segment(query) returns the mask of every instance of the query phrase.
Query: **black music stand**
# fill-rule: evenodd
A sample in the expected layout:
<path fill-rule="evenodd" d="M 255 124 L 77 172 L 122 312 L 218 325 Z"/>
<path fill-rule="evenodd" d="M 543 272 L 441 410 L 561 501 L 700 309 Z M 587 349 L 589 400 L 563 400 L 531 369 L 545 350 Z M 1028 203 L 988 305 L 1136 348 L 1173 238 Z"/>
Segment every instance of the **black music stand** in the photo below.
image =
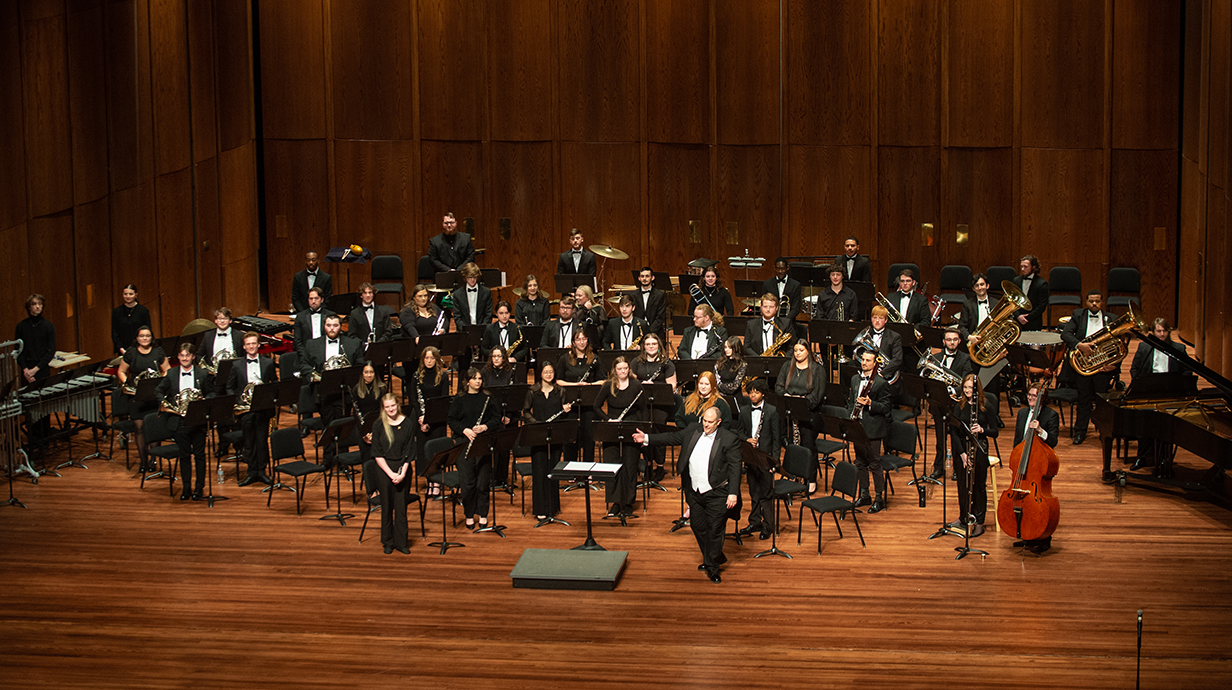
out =
<path fill-rule="evenodd" d="M 948 386 L 942 382 L 928 378 L 918 377 L 926 393 L 926 397 L 929 402 L 930 412 L 936 408 L 943 428 L 952 423 L 953 419 L 950 415 L 956 403 L 951 397 Z M 923 482 L 930 481 L 941 486 L 943 501 L 943 518 L 942 525 L 928 538 L 932 539 L 946 535 L 961 536 L 960 532 L 951 527 L 948 518 L 948 493 L 946 488 L 949 472 L 943 472 L 941 481 L 934 480 L 925 475 L 920 477 L 918 488 L 922 491 Z M 948 442 L 948 430 L 942 436 L 942 440 Z M 956 459 L 951 452 L 952 465 Z"/>
<path fill-rule="evenodd" d="M 718 359 L 701 359 L 697 360 L 689 359 L 674 360 L 677 380 L 676 389 L 683 390 L 686 384 L 691 383 L 695 385 L 697 379 L 701 373 L 708 371 L 713 372 Z"/>
<path fill-rule="evenodd" d="M 790 440 L 791 436 L 792 421 L 810 420 L 812 416 L 812 411 L 809 407 L 807 398 L 790 395 L 779 395 L 773 393 L 767 396 L 772 405 L 778 409 L 784 416 L 784 431 Z M 812 454 L 813 458 L 816 458 L 816 447 L 806 449 Z"/>
<path fill-rule="evenodd" d="M 947 328 L 941 327 L 926 326 L 926 327 L 919 328 L 922 338 L 922 343 L 931 349 L 944 349 L 944 335 Z"/>
<path fill-rule="evenodd" d="M 984 556 L 990 555 L 985 551 L 970 547 L 971 532 L 974 521 L 973 517 L 962 516 L 965 528 L 962 534 L 964 541 L 964 545 L 954 549 L 959 553 L 954 560 L 960 560 L 967 555 L 972 553 Z M 970 440 L 973 446 L 978 448 L 980 444 L 978 439 L 968 426 L 959 419 L 952 417 L 948 420 L 949 426 L 957 429 Z M 969 491 L 973 487 L 975 458 L 971 457 L 972 468 L 967 470 Z M 988 448 L 983 448 L 986 456 Z M 969 512 L 973 506 L 969 505 Z"/>
<path fill-rule="evenodd" d="M 768 381 L 776 379 L 784 364 L 789 361 L 789 357 L 779 356 L 766 357 L 756 356 L 745 357 L 746 369 L 746 378 L 756 377 L 757 378 L 763 378 Z"/>
<path fill-rule="evenodd" d="M 621 458 L 621 463 L 595 463 L 599 464 L 610 464 L 623 466 L 624 444 L 633 444 L 640 447 L 633 439 L 633 435 L 638 432 L 640 427 L 648 426 L 649 422 L 625 421 L 596 421 L 593 426 L 596 443 L 614 443 L 618 445 L 618 451 Z M 639 518 L 640 516 L 634 513 L 626 514 L 622 511 L 619 516 L 607 515 L 603 519 L 610 517 L 619 517 L 622 526 L 628 526 L 627 517 Z M 646 511 L 646 499 L 643 498 L 643 512 Z M 649 489 L 644 489 L 647 495 Z M 634 473 L 636 477 L 636 467 Z"/>
<path fill-rule="evenodd" d="M 556 274 L 554 277 L 554 286 L 557 294 L 568 295 L 573 294 L 579 285 L 585 285 L 593 288 L 595 285 L 596 276 L 588 274 Z"/>
<path fill-rule="evenodd" d="M 568 415 L 572 418 L 574 411 L 577 411 L 579 421 L 583 409 L 593 409 L 593 403 L 602 385 L 597 383 L 580 386 L 572 386 L 564 387 L 562 398 L 562 403 L 573 403 L 573 409 Z M 567 492 L 575 489 L 586 488 L 592 491 L 598 490 L 593 482 L 583 478 L 578 478 L 575 482 L 561 490 Z M 583 456 L 579 452 L 579 457 Z"/>
<path fill-rule="evenodd" d="M 766 452 L 757 448 L 746 440 L 742 442 L 742 461 L 749 470 L 754 469 L 771 472 L 774 465 L 773 458 Z M 769 555 L 778 555 L 790 559 L 794 558 L 789 554 L 777 548 L 777 534 L 779 530 L 779 508 L 781 501 L 775 500 L 775 517 L 774 528 L 771 532 L 772 538 L 771 548 L 755 554 L 754 559 Z"/>
<path fill-rule="evenodd" d="M 559 439 L 557 443 L 562 444 L 577 437 L 580 421 L 576 420 L 558 421 L 530 424 L 520 427 L 517 445 L 531 448 L 535 446 L 546 446 L 549 460 L 551 456 L 551 448 L 555 440 Z M 549 515 L 534 526 L 535 528 L 554 523 L 571 526 L 570 522 Z M 589 504 L 589 494 L 586 500 Z"/>
<path fill-rule="evenodd" d="M 673 290 L 671 280 L 671 276 L 668 272 L 656 271 L 652 271 L 653 279 L 653 287 L 665 292 L 670 292 Z M 636 286 L 636 291 L 641 289 L 639 278 L 641 272 L 640 269 L 631 269 L 632 284 Z"/>
<path fill-rule="evenodd" d="M 798 281 L 802 287 L 808 289 L 807 295 L 802 294 L 802 299 L 815 296 L 819 288 L 829 285 L 829 266 L 802 266 L 789 264 L 788 275 Z"/>
<path fill-rule="evenodd" d="M 814 319 L 808 323 L 808 333 L 810 341 L 820 343 L 825 347 L 837 347 L 839 351 L 839 357 L 830 359 L 838 363 L 844 363 L 847 359 L 847 348 L 851 347 L 855 340 L 864 330 L 870 326 L 870 322 L 828 320 Z"/>
<path fill-rule="evenodd" d="M 337 461 L 338 447 L 342 440 L 350 436 L 354 429 L 356 422 L 355 417 L 343 417 L 333 421 L 322 431 L 315 444 L 319 448 L 333 444 L 335 453 L 333 467 L 326 470 L 325 477 L 326 484 L 325 491 L 328 510 L 329 504 L 329 487 L 331 470 L 334 475 L 335 501 L 337 508 L 336 513 L 323 516 L 318 520 L 337 519 L 341 526 L 345 526 L 345 518 L 354 518 L 354 514 L 343 513 L 341 508 L 340 493 L 340 486 L 342 475 L 342 465 Z"/>
<path fill-rule="evenodd" d="M 554 478 L 573 479 L 575 483 L 584 482 L 589 484 L 589 480 L 595 477 L 614 478 L 616 471 L 599 466 L 604 463 L 569 462 L 561 460 L 548 476 Z M 573 550 L 591 550 L 606 551 L 593 539 L 593 525 L 590 496 L 586 491 L 587 539 L 583 544 L 573 548 Z"/>
<path fill-rule="evenodd" d="M 374 369 L 378 372 L 382 372 L 382 367 L 386 367 L 384 374 L 381 374 L 383 378 L 388 375 L 388 368 L 394 361 L 393 356 L 396 344 L 400 342 L 412 342 L 410 341 L 379 341 L 368 343 L 364 353 L 365 364 L 373 364 Z"/>
<path fill-rule="evenodd" d="M 516 443 L 520 430 L 515 427 L 504 429 L 486 431 L 476 436 L 470 447 L 469 457 L 477 459 L 489 454 L 493 455 L 493 464 L 498 453 L 510 453 Z M 490 503 L 491 511 L 491 520 L 488 525 L 478 527 L 474 533 L 489 532 L 495 533 L 502 538 L 506 537 L 504 530 L 508 528 L 497 523 L 496 506 L 496 493 L 498 488 L 494 482 L 490 482 L 488 489 L 491 493 Z"/>
<path fill-rule="evenodd" d="M 420 335 L 417 345 L 420 352 L 425 348 L 431 346 L 437 347 L 442 356 L 459 357 L 467 344 L 463 333 L 454 332 L 437 335 Z"/>
<path fill-rule="evenodd" d="M 343 411 L 351 409 L 347 402 L 348 395 L 353 387 L 358 383 L 362 374 L 363 365 L 355 365 L 343 368 L 325 371 L 321 372 L 321 380 L 316 384 L 318 397 L 323 399 L 329 396 L 338 395 L 342 396 L 342 407 Z M 334 468 L 326 467 L 326 485 L 328 490 L 329 472 Z M 329 444 L 322 443 L 319 437 L 315 446 L 319 448 Z M 327 490 L 326 496 L 328 508 L 329 499 Z"/>
<path fill-rule="evenodd" d="M 869 445 L 870 441 L 864 429 L 861 421 L 831 416 L 823 416 L 823 423 L 829 435 L 840 437 L 849 444 L 852 453 L 855 453 L 856 444 Z M 879 462 L 876 467 L 870 468 L 871 471 L 885 473 Z M 852 510 L 858 513 L 863 512 L 856 508 Z M 870 484 L 873 483 L 870 477 Z"/>
<path fill-rule="evenodd" d="M 190 402 L 180 422 L 181 425 L 192 426 L 205 426 L 206 446 L 204 451 L 206 455 L 206 468 L 207 492 L 210 496 L 209 505 L 216 499 L 212 495 L 212 479 L 208 459 L 211 453 L 209 447 L 211 405 L 215 399 L 201 399 Z M 191 476 L 181 476 L 182 487 L 186 488 L 191 486 Z M 185 470 L 186 475 L 194 471 L 195 467 L 195 460 Z M 217 500 L 226 500 L 228 497 L 217 497 Z M 191 449 L 188 450 L 191 458 Z M 179 451 L 184 452 L 185 448 Z"/>
<path fill-rule="evenodd" d="M 451 271 L 436 272 L 434 275 L 434 282 L 437 288 L 452 291 L 461 284 L 465 283 L 465 280 L 457 270 L 449 270 Z"/>
<path fill-rule="evenodd" d="M 204 405 L 205 411 L 207 447 L 206 451 L 207 505 L 211 508 L 216 500 L 230 500 L 227 496 L 214 496 L 212 492 L 212 479 L 213 473 L 209 467 L 209 458 L 214 455 L 211 447 L 214 442 L 211 427 L 216 431 L 220 424 L 230 423 L 234 421 L 234 406 L 238 396 L 233 394 L 206 399 L 190 403 L 189 410 L 190 415 L 194 405 L 200 403 Z M 221 471 L 223 459 L 216 457 L 217 469 Z M 229 362 L 234 360 L 225 360 Z"/>
<path fill-rule="evenodd" d="M 689 314 L 673 314 L 670 321 L 671 330 L 674 334 L 683 335 L 684 331 L 693 325 L 693 316 L 690 312 Z"/>
<path fill-rule="evenodd" d="M 510 424 L 515 428 L 518 421 L 521 417 L 520 413 L 528 392 L 532 386 L 528 384 L 513 384 L 508 386 L 496 387 L 488 389 L 488 393 L 501 405 L 501 416 L 510 418 Z M 493 482 L 493 494 L 498 489 L 503 491 L 512 497 L 514 493 L 512 485 L 507 482 L 508 476 L 506 476 L 506 481 L 499 483 Z M 493 456 L 494 471 L 497 457 Z M 515 370 L 514 380 L 518 380 Z M 524 372 L 520 380 L 525 380 Z"/>
<path fill-rule="evenodd" d="M 849 288 L 856 294 L 857 300 L 857 307 L 858 315 L 851 315 L 856 318 L 865 318 L 869 313 L 871 306 L 875 299 L 876 288 L 873 282 L 861 281 L 845 281 L 844 285 Z"/>
<path fill-rule="evenodd" d="M 456 464 L 457 460 L 465 450 L 465 444 L 458 443 L 450 448 L 439 452 L 430 459 L 424 475 L 431 477 L 439 473 L 443 478 L 445 466 Z M 431 543 L 427 545 L 440 547 L 440 555 L 444 555 L 450 547 L 464 547 L 465 544 L 458 542 L 449 542 L 447 533 L 449 520 L 446 511 L 445 501 L 442 499 L 442 536 L 441 541 Z"/>
<path fill-rule="evenodd" d="M 568 348 L 544 347 L 536 349 L 535 354 L 536 364 L 541 365 L 545 362 L 551 363 L 554 368 L 557 368 L 561 355 L 568 353 Z M 535 380 L 539 381 L 538 365 L 535 372 Z"/>
<path fill-rule="evenodd" d="M 646 408 L 650 417 L 649 423 L 654 427 L 656 432 L 660 431 L 659 427 L 654 424 L 654 411 L 656 407 L 666 410 L 670 416 L 676 405 L 675 398 L 671 385 L 666 383 L 650 383 L 641 385 L 646 399 Z M 636 487 L 644 490 L 644 509 L 651 487 L 667 493 L 667 489 L 662 484 L 652 478 L 652 464 L 648 459 L 646 463 L 644 479 Z"/>

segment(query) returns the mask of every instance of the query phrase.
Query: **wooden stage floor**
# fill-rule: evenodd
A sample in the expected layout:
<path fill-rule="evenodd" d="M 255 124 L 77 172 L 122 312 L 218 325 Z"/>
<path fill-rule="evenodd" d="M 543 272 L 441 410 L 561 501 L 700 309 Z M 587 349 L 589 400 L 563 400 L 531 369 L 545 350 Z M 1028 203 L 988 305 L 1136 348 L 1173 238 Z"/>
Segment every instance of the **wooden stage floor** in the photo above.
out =
<path fill-rule="evenodd" d="M 230 472 L 219 493 L 232 498 L 213 507 L 169 499 L 166 484 L 157 481 L 142 491 L 122 460 L 94 460 L 57 478 L 15 482 L 16 496 L 30 508 L 0 508 L 0 686 L 117 688 L 286 687 L 533 687 L 883 687 L 1130 688 L 1135 682 L 1136 611 L 1143 608 L 1142 688 L 1232 688 L 1232 512 L 1194 496 L 1099 482 L 1098 433 L 1084 445 L 1060 444 L 1061 471 L 1053 486 L 1063 509 L 1051 552 L 1024 556 L 993 529 L 973 543 L 991 555 L 954 560 L 958 538 L 926 539 L 942 521 L 939 490 L 922 510 L 902 474 L 890 510 L 862 519 L 867 549 L 848 526 L 842 540 L 827 523 L 823 556 L 815 554 L 816 530 L 806 518 L 803 546 L 796 546 L 794 518 L 782 531 L 780 544 L 796 558 L 751 558 L 770 542 L 729 543 L 722 585 L 711 584 L 696 568 L 699 553 L 689 530 L 667 532 L 678 511 L 677 479 L 669 478 L 671 493 L 653 493 L 646 512 L 626 528 L 599 520 L 594 535 L 604 547 L 629 551 L 628 568 L 615 592 L 572 592 L 513 589 L 508 575 L 524 548 L 570 548 L 585 539 L 584 499 L 575 491 L 564 496 L 562 517 L 574 523 L 533 529 L 534 519 L 503 502 L 498 513 L 509 538 L 450 529 L 451 536 L 467 545 L 442 555 L 425 544 L 441 537 L 440 504 L 430 504 L 427 540 L 415 536 L 411 556 L 382 554 L 376 514 L 362 545 L 357 540 L 363 515 L 345 525 L 316 519 L 326 513 L 320 482 L 308 487 L 305 515 L 296 517 L 291 493 L 279 492 L 268 510 L 257 486 L 238 488 Z M 1182 464 L 1206 470 L 1208 462 L 1182 456 Z"/>

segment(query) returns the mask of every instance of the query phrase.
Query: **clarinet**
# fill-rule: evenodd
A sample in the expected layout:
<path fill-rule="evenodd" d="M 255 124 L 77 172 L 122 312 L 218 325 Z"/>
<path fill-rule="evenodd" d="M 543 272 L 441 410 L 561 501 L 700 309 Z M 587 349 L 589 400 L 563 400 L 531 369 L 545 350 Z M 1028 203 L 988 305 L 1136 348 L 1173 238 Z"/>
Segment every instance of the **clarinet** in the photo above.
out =
<path fill-rule="evenodd" d="M 491 396 L 490 395 L 485 398 L 483 407 L 475 425 L 478 425 L 481 421 L 491 400 Z M 473 445 L 474 440 L 472 437 L 468 443 L 464 455 L 468 456 Z"/>
<path fill-rule="evenodd" d="M 419 408 L 421 416 L 426 413 L 425 399 L 424 398 L 422 389 L 423 373 L 421 370 L 418 374 L 415 386 Z"/>
<path fill-rule="evenodd" d="M 978 445 L 978 440 L 975 439 L 973 431 L 971 435 L 972 440 L 968 440 L 967 444 L 968 466 L 966 469 L 968 488 L 968 512 L 965 521 L 968 526 L 974 525 L 976 521 L 973 510 L 974 481 L 975 449 Z M 974 400 L 968 400 L 969 412 L 969 419 L 968 432 L 971 428 L 975 423 L 975 409 Z"/>
<path fill-rule="evenodd" d="M 579 383 L 588 383 L 587 379 L 591 374 L 595 366 L 599 361 L 599 357 L 591 355 L 594 357 L 591 362 L 583 373 L 578 382 Z"/>
<path fill-rule="evenodd" d="M 657 370 L 650 376 L 646 380 L 643 384 L 650 384 L 654 382 L 654 381 L 663 370 L 666 364 L 661 362 Z"/>

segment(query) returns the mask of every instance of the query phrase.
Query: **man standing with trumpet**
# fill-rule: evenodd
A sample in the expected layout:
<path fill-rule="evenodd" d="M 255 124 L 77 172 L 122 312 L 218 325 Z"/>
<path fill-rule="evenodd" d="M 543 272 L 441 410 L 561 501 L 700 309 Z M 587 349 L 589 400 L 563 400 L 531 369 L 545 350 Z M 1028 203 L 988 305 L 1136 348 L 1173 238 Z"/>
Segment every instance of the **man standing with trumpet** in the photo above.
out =
<path fill-rule="evenodd" d="M 247 466 L 247 477 L 239 482 L 239 486 L 246 486 L 258 482 L 270 485 L 272 481 L 266 472 L 269 455 L 268 439 L 269 433 L 269 423 L 274 413 L 272 409 L 250 411 L 253 386 L 277 381 L 277 368 L 271 358 L 259 355 L 260 342 L 258 333 L 251 331 L 243 335 L 243 358 L 232 366 L 225 388 L 227 395 L 237 395 L 236 411 L 243 438 L 242 456 Z"/>

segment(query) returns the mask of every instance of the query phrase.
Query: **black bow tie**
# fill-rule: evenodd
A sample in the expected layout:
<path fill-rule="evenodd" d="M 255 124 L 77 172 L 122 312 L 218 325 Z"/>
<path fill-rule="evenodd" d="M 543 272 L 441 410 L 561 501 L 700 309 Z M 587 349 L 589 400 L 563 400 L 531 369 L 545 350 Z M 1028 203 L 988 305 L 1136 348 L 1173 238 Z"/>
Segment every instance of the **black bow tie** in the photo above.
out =
<path fill-rule="evenodd" d="M 763 406 L 759 405 L 752 407 L 752 410 L 757 411 L 761 411 L 763 408 Z"/>
<path fill-rule="evenodd" d="M 315 315 L 319 314 L 321 310 L 319 309 L 310 309 L 310 315 Z"/>
<path fill-rule="evenodd" d="M 254 357 L 255 358 L 248 358 L 247 361 L 251 363 L 256 363 L 260 360 L 259 359 Z"/>
<path fill-rule="evenodd" d="M 315 276 L 317 275 L 317 271 L 309 271 L 308 270 L 307 275 L 311 276 Z"/>
<path fill-rule="evenodd" d="M 338 340 L 336 339 L 331 339 L 327 341 L 330 344 L 338 344 Z"/>
<path fill-rule="evenodd" d="M 777 279 L 777 282 L 781 283 L 785 283 L 787 279 L 786 277 L 782 277 Z"/>
<path fill-rule="evenodd" d="M 986 305 L 988 304 L 988 300 L 979 300 L 978 303 L 980 305 Z"/>
<path fill-rule="evenodd" d="M 884 329 L 880 331 L 873 330 L 872 335 L 876 336 L 880 336 L 884 333 Z"/>
<path fill-rule="evenodd" d="M 468 287 L 467 289 L 468 293 L 477 293 L 477 287 Z"/>
<path fill-rule="evenodd" d="M 579 255 L 582 253 L 581 250 L 572 250 L 572 253 L 575 255 Z"/>
<path fill-rule="evenodd" d="M 181 370 L 181 376 L 183 377 L 187 376 L 188 377 L 194 376 L 192 371 L 185 371 Z"/>

